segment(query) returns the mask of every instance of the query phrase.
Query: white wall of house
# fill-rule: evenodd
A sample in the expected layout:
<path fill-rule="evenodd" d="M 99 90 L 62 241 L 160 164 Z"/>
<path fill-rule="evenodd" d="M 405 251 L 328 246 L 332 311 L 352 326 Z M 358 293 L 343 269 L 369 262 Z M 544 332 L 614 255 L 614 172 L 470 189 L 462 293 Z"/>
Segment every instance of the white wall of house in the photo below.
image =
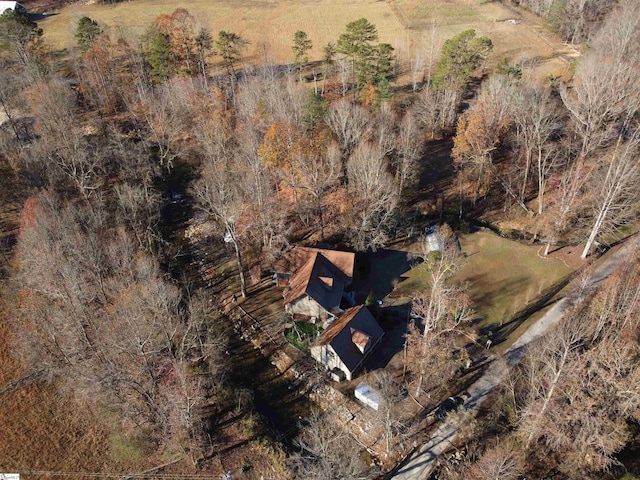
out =
<path fill-rule="evenodd" d="M 286 311 L 292 314 L 296 314 L 305 315 L 311 317 L 316 317 L 321 320 L 326 320 L 330 314 L 314 300 L 308 296 L 305 295 L 286 305 Z"/>
<path fill-rule="evenodd" d="M 18 12 L 22 12 L 26 13 L 26 11 L 25 7 L 18 3 L 14 1 L 0 1 L 0 14 L 4 13 L 7 10 L 14 10 Z"/>
<path fill-rule="evenodd" d="M 330 345 L 322 345 L 311 347 L 310 352 L 313 359 L 324 365 L 327 370 L 332 370 L 334 367 L 344 372 L 347 380 L 351 380 L 351 373 L 344 363 L 341 360 Z"/>

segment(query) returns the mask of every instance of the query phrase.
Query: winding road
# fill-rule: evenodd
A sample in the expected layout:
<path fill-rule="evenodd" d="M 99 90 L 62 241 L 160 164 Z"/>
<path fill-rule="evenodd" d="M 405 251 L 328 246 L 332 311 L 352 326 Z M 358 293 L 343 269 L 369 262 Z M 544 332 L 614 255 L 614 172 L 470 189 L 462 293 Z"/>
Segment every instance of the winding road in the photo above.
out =
<path fill-rule="evenodd" d="M 482 402 L 502 380 L 507 372 L 507 367 L 514 365 L 523 357 L 529 344 L 541 336 L 550 328 L 560 321 L 565 311 L 573 304 L 579 303 L 583 299 L 577 287 L 571 293 L 560 300 L 540 319 L 529 328 L 503 355 L 505 362 L 499 362 L 494 359 L 485 372 L 477 381 L 468 388 L 468 396 L 464 406 L 469 410 L 476 410 Z M 418 449 L 402 463 L 395 468 L 393 472 L 386 477 L 387 480 L 427 480 L 439 455 L 451 447 L 452 442 L 457 434 L 458 426 L 452 422 L 444 420 L 434 432 L 430 440 Z M 588 290 L 597 286 L 607 277 L 628 257 L 633 244 L 625 245 L 602 262 L 594 271 L 582 291 Z"/>

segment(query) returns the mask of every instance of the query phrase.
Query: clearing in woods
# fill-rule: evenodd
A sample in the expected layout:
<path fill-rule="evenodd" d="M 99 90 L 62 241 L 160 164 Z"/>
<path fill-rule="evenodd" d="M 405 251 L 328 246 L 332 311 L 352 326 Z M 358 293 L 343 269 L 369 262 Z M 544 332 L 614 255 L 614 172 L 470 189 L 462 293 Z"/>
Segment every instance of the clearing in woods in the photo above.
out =
<path fill-rule="evenodd" d="M 134 0 L 129 2 L 110 4 L 70 5 L 39 21 L 46 39 L 54 49 L 62 49 L 74 44 L 73 35 L 78 19 L 85 15 L 95 20 L 113 37 L 137 38 L 159 13 L 169 14 L 177 8 L 185 8 L 193 15 L 200 26 L 208 27 L 214 34 L 221 30 L 234 31 L 250 42 L 244 60 L 249 63 L 260 63 L 267 59 L 280 63 L 293 62 L 291 47 L 294 33 L 298 30 L 306 31 L 315 45 L 309 56 L 312 61 L 322 58 L 322 48 L 329 42 L 335 42 L 348 23 L 362 17 L 366 18 L 377 27 L 381 42 L 392 43 L 403 66 L 408 64 L 410 49 L 430 43 L 432 25 L 436 25 L 436 43 L 441 43 L 464 30 L 473 28 L 480 34 L 489 36 L 495 45 L 490 61 L 493 65 L 505 56 L 515 60 L 529 59 L 536 70 L 536 74 L 541 77 L 550 75 L 561 76 L 567 73 L 571 58 L 579 54 L 542 29 L 540 19 L 500 3 L 480 0 L 301 0 L 268 1 L 230 0 Z"/>
<path fill-rule="evenodd" d="M 564 252 L 555 252 L 548 257 L 541 257 L 541 245 L 529 245 L 516 241 L 503 238 L 487 230 L 481 230 L 474 233 L 460 236 L 462 251 L 466 257 L 460 269 L 454 276 L 455 281 L 468 287 L 468 291 L 478 315 L 481 319 L 480 326 L 484 329 L 497 329 L 506 324 L 525 308 L 542 308 L 542 304 L 536 307 L 537 301 L 570 275 L 577 267 L 566 261 Z M 428 272 L 424 264 L 420 264 L 405 274 L 406 280 L 400 283 L 394 293 L 396 295 L 409 295 L 426 287 Z M 514 333 L 509 329 L 508 336 Z"/>

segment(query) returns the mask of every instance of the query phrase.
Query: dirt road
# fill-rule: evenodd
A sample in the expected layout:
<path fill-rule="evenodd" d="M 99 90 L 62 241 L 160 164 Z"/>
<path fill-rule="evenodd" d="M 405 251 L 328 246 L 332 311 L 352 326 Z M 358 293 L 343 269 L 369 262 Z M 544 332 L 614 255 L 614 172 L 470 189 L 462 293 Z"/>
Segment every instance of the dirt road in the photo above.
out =
<path fill-rule="evenodd" d="M 468 390 L 469 397 L 464 406 L 469 410 L 475 410 L 494 388 L 500 383 L 507 371 L 507 365 L 514 365 L 521 359 L 526 352 L 526 348 L 530 343 L 544 334 L 547 330 L 560 321 L 565 311 L 573 304 L 583 301 L 577 286 L 571 293 L 559 301 L 539 320 L 528 329 L 503 355 L 505 362 L 492 361 L 483 376 L 476 381 Z M 397 480 L 426 480 L 434 466 L 439 455 L 449 448 L 457 433 L 458 426 L 445 420 L 438 427 L 429 441 L 423 445 L 391 474 L 386 478 Z M 598 266 L 586 283 L 586 290 L 596 287 L 620 265 L 629 254 L 630 246 L 625 245 Z M 584 286 L 581 291 L 586 291 Z"/>

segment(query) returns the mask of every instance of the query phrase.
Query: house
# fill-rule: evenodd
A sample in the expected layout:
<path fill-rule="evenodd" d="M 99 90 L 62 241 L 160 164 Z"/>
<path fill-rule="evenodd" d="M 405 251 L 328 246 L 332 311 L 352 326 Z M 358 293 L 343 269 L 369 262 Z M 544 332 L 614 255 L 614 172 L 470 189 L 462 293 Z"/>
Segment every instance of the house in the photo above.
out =
<path fill-rule="evenodd" d="M 315 252 L 303 267 L 292 277 L 288 286 L 283 293 L 285 304 L 285 310 L 292 315 L 300 315 L 312 318 L 324 320 L 332 319 L 342 313 L 340 306 L 344 289 L 348 281 L 348 277 L 321 253 Z"/>
<path fill-rule="evenodd" d="M 346 288 L 352 283 L 355 254 L 351 252 L 344 252 L 312 248 L 299 247 L 294 249 L 288 257 L 288 265 L 281 266 L 281 270 L 290 270 L 277 273 L 275 279 L 279 285 L 287 285 L 283 293 L 285 304 L 285 310 L 292 315 L 301 316 L 324 321 L 333 319 L 343 312 L 340 307 Z"/>
<path fill-rule="evenodd" d="M 285 255 L 274 265 L 276 272 L 274 275 L 274 282 L 277 282 L 278 286 L 286 286 L 294 274 L 304 266 L 315 253 L 321 253 L 332 263 L 346 275 L 350 284 L 353 277 L 355 258 L 354 252 L 349 252 L 310 247 L 302 247 L 296 246 Z"/>
<path fill-rule="evenodd" d="M 311 356 L 333 374 L 341 372 L 347 380 L 351 380 L 356 372 L 363 366 L 364 362 L 376 348 L 382 339 L 384 332 L 367 307 L 361 305 L 347 309 L 339 318 L 334 320 L 310 348 Z"/>
<path fill-rule="evenodd" d="M 26 8 L 24 6 L 17 2 L 13 1 L 0 1 L 0 14 L 2 14 L 7 10 L 11 10 L 15 11 L 19 13 L 26 14 L 27 12 Z"/>

